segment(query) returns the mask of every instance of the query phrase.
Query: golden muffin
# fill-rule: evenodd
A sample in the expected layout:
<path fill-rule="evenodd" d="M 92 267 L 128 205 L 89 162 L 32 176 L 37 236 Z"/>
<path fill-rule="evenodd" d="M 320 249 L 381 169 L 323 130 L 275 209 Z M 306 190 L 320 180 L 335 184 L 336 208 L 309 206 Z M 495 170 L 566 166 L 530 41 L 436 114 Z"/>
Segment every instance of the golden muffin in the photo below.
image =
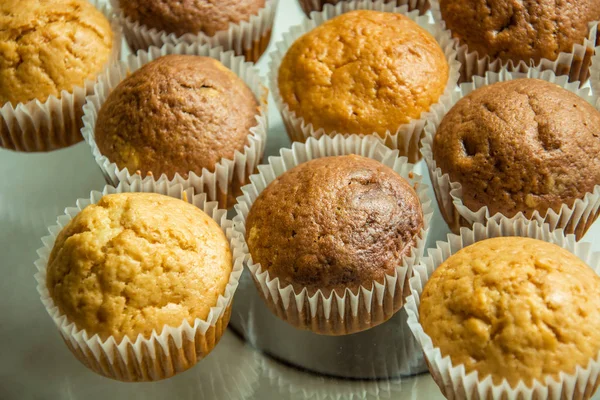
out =
<path fill-rule="evenodd" d="M 424 288 L 419 309 L 420 322 L 436 347 L 440 348 L 443 357 L 449 356 L 453 365 L 464 365 L 466 372 L 478 371 L 480 381 L 491 375 L 494 384 L 500 384 L 504 378 L 514 388 L 521 380 L 530 387 L 535 379 L 543 383 L 546 377 L 558 378 L 559 373 L 573 374 L 577 366 L 587 367 L 589 361 L 597 356 L 600 349 L 600 277 L 579 258 L 559 246 L 530 238 L 504 237 L 480 241 L 461 250 L 449 258 L 436 269 Z"/>
<path fill-rule="evenodd" d="M 343 14 L 328 21 L 297 39 L 286 53 L 278 70 L 278 86 L 283 101 L 296 116 L 302 118 L 316 130 L 322 128 L 327 132 L 366 134 L 377 133 L 383 136 L 389 131 L 395 133 L 400 126 L 417 118 L 440 98 L 446 87 L 449 75 L 449 67 L 443 51 L 432 35 L 409 18 L 400 14 L 363 10 Z"/>
<path fill-rule="evenodd" d="M 195 319 L 206 319 L 212 306 L 216 306 L 218 297 L 224 293 L 232 270 L 232 257 L 227 238 L 216 222 L 198 208 L 184 201 L 153 193 L 122 193 L 103 196 L 98 203 L 87 206 L 66 225 L 58 236 L 48 261 L 47 272 L 47 286 L 50 296 L 62 314 L 90 337 L 97 333 L 102 340 L 112 337 L 119 343 L 126 336 L 134 342 L 139 334 L 148 339 L 153 331 L 160 333 L 165 326 L 179 327 L 186 320 L 193 326 Z"/>
<path fill-rule="evenodd" d="M 61 97 L 61 91 L 72 91 L 75 86 L 83 86 L 86 79 L 94 79 L 109 60 L 113 46 L 113 33 L 109 22 L 102 13 L 86 0 L 3 0 L 0 4 L 0 105 L 9 102 L 14 106 L 34 100 L 45 102 L 49 96 Z"/>

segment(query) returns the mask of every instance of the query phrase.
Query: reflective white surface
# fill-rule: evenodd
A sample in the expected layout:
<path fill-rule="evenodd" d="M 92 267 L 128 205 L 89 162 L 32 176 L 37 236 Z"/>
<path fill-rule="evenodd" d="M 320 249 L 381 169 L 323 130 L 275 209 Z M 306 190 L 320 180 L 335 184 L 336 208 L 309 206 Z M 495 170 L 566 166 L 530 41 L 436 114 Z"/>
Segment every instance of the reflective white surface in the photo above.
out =
<path fill-rule="evenodd" d="M 435 384 L 427 374 L 395 381 L 366 382 L 330 379 L 299 371 L 267 358 L 247 345 L 231 332 L 227 332 L 212 354 L 192 369 L 171 379 L 162 382 L 130 384 L 117 382 L 98 376 L 81 365 L 67 349 L 39 300 L 33 276 L 35 269 L 33 263 L 37 258 L 36 250 L 41 247 L 41 239 L 65 207 L 74 205 L 77 198 L 88 197 L 91 190 L 102 190 L 104 180 L 91 155 L 87 144 L 83 142 L 70 148 L 46 154 L 23 154 L 0 150 L 0 231 L 0 316 L 0 400 L 25 399 L 286 399 L 304 398 L 325 399 L 358 399 L 381 398 L 406 399 L 434 399 L 443 398 Z M 281 0 L 271 47 L 285 30 L 301 21 L 302 14 L 296 0 Z M 279 148 L 290 145 L 280 118 L 271 100 L 268 154 L 276 154 Z M 438 216 L 432 223 L 431 245 L 445 236 L 448 228 Z M 595 248 L 599 250 L 600 223 L 596 223 L 583 240 L 595 242 Z M 265 76 L 268 68 L 268 54 L 257 64 Z M 421 161 L 420 172 L 426 172 Z"/>

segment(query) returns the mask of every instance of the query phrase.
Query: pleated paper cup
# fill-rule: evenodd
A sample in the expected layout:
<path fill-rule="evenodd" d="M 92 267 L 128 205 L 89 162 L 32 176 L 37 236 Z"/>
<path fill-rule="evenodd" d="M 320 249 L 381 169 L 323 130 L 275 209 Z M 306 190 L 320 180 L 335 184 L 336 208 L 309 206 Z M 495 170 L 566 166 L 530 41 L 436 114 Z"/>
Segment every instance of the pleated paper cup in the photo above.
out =
<path fill-rule="evenodd" d="M 294 26 L 288 32 L 284 33 L 281 41 L 276 44 L 276 50 L 271 54 L 269 79 L 274 100 L 282 118 L 291 141 L 305 142 L 309 137 L 320 137 L 324 135 L 334 136 L 337 134 L 350 135 L 343 132 L 327 132 L 323 129 L 315 129 L 312 124 L 307 124 L 303 117 L 296 115 L 283 100 L 278 85 L 278 73 L 283 59 L 287 51 L 298 38 L 333 18 L 345 13 L 355 10 L 364 9 L 403 14 L 433 35 L 445 54 L 449 67 L 449 75 L 446 87 L 438 102 L 448 101 L 457 84 L 460 71 L 460 64 L 457 60 L 456 41 L 452 39 L 449 32 L 441 29 L 438 24 L 434 23 L 429 15 L 419 16 L 419 12 L 415 10 L 408 13 L 407 6 L 396 7 L 394 3 L 386 3 L 382 0 L 356 0 L 341 2 L 334 6 L 329 4 L 325 6 L 323 11 L 319 13 L 312 13 L 310 19 L 304 19 L 301 25 Z M 384 142 L 387 147 L 400 150 L 400 155 L 408 157 L 409 162 L 415 162 L 420 159 L 419 144 L 425 124 L 432 115 L 431 110 L 421 113 L 420 117 L 398 127 L 395 132 L 388 131 L 383 137 L 376 133 L 369 133 Z"/>
<path fill-rule="evenodd" d="M 266 0 L 265 5 L 256 15 L 252 15 L 248 21 L 243 21 L 237 24 L 230 23 L 228 30 L 218 31 L 213 37 L 201 32 L 196 34 L 188 33 L 180 36 L 165 31 L 147 27 L 125 16 L 119 6 L 119 0 L 110 0 L 117 16 L 124 29 L 124 33 L 128 43 L 134 53 L 140 50 L 145 50 L 152 46 L 161 47 L 166 44 L 176 45 L 180 43 L 195 44 L 193 43 L 207 44 L 213 47 L 222 47 L 226 51 L 232 50 L 239 56 L 244 56 L 248 62 L 257 62 L 268 46 L 270 41 L 276 12 L 279 0 Z"/>
<path fill-rule="evenodd" d="M 298 0 L 299 4 L 306 15 L 310 17 L 311 12 L 315 11 L 320 12 L 326 4 L 336 4 L 341 0 Z M 392 2 L 397 6 L 401 6 L 405 5 L 408 7 L 408 11 L 418 10 L 420 15 L 423 15 L 430 7 L 429 0 L 384 0 L 387 2 Z"/>
<path fill-rule="evenodd" d="M 532 67 L 542 70 L 552 71 L 557 75 L 567 75 L 570 82 L 576 82 L 585 83 L 589 78 L 593 55 L 598 39 L 598 21 L 588 23 L 589 34 L 582 44 L 575 44 L 570 52 L 561 52 L 555 60 L 543 59 L 536 63 L 531 60 L 529 62 L 523 61 L 516 63 L 510 60 L 504 62 L 500 59 L 494 59 L 486 55 L 480 55 L 475 51 L 469 51 L 468 46 L 459 42 L 458 51 L 458 59 L 461 64 L 460 82 L 470 82 L 474 76 L 484 76 L 487 71 L 498 72 L 504 68 L 512 72 L 523 72 Z M 430 0 L 431 11 L 434 18 L 444 29 L 448 29 L 441 15 L 439 0 Z"/>
<path fill-rule="evenodd" d="M 406 157 L 398 157 L 398 151 L 390 150 L 374 137 L 345 136 L 339 135 L 333 138 L 325 135 L 319 139 L 310 138 L 304 143 L 294 143 L 291 149 L 282 149 L 279 157 L 269 157 L 269 164 L 260 166 L 259 173 L 251 178 L 251 184 L 242 188 L 243 195 L 239 197 L 236 207 L 237 215 L 234 219 L 236 229 L 245 239 L 246 229 L 245 222 L 251 207 L 261 192 L 274 180 L 288 170 L 302 163 L 322 157 L 355 154 L 376 160 L 391 168 L 414 186 L 422 205 L 424 226 L 416 238 L 416 242 L 408 256 L 404 257 L 402 264 L 396 267 L 394 275 L 387 275 L 384 283 L 375 281 L 365 286 L 348 287 L 341 293 L 325 288 L 310 292 L 307 286 L 298 291 L 291 285 L 284 286 L 277 277 L 273 277 L 259 264 L 254 263 L 249 253 L 247 265 L 259 292 L 273 313 L 283 320 L 300 329 L 306 329 L 324 335 L 345 335 L 369 329 L 386 321 L 402 308 L 408 289 L 408 280 L 412 273 L 412 266 L 422 257 L 433 211 L 430 200 L 427 195 L 427 186 L 421 183 L 421 177 L 413 173 L 414 165 L 409 163 Z"/>
<path fill-rule="evenodd" d="M 160 48 L 152 47 L 147 51 L 141 51 L 114 65 L 99 77 L 95 89 L 95 94 L 88 97 L 84 110 L 82 134 L 88 144 L 108 184 L 116 186 L 121 182 L 131 183 L 139 178 L 139 174 L 126 168 L 121 168 L 101 152 L 95 140 L 95 130 L 99 111 L 110 94 L 126 77 L 146 64 L 162 56 L 170 54 L 184 54 L 210 57 L 218 60 L 240 77 L 253 92 L 260 105 L 256 119 L 257 125 L 249 130 L 247 142 L 242 152 L 235 151 L 233 159 L 222 158 L 212 171 L 205 168 L 200 171 L 190 171 L 186 178 L 178 174 L 171 178 L 164 174 L 141 177 L 148 180 L 169 179 L 172 184 L 181 184 L 185 187 L 193 187 L 195 191 L 207 193 L 209 201 L 218 201 L 221 208 L 228 208 L 235 204 L 235 198 L 241 194 L 240 188 L 248 182 L 248 177 L 254 172 L 262 159 L 267 138 L 268 124 L 267 116 L 268 108 L 268 90 L 252 63 L 246 62 L 243 57 L 237 56 L 231 51 L 223 52 L 220 47 L 214 48 L 207 45 L 181 43 L 175 46 L 168 44 Z"/>
<path fill-rule="evenodd" d="M 525 73 L 510 72 L 504 67 L 499 73 L 487 72 L 484 77 L 474 76 L 472 82 L 461 84 L 458 90 L 448 99 L 433 109 L 434 116 L 426 126 L 421 151 L 427 164 L 432 184 L 441 213 L 450 229 L 457 234 L 461 226 L 470 227 L 475 223 L 484 223 L 490 219 L 498 221 L 504 217 L 499 213 L 492 216 L 488 207 L 482 207 L 477 210 L 471 210 L 463 202 L 463 192 L 461 183 L 451 181 L 449 175 L 437 167 L 433 154 L 433 142 L 437 129 L 447 112 L 462 98 L 478 88 L 500 82 L 524 78 L 538 78 L 556 84 L 574 93 L 596 107 L 598 96 L 593 96 L 588 88 L 581 89 L 578 82 L 569 82 L 567 76 L 557 76 L 551 71 L 532 68 Z M 562 229 L 567 233 L 574 233 L 578 240 L 582 238 L 590 227 L 600 214 L 600 185 L 596 185 L 593 192 L 588 193 L 581 199 L 577 199 L 570 208 L 566 203 L 562 206 L 558 212 L 550 209 L 543 213 L 536 211 L 529 219 L 521 212 L 516 215 L 520 218 L 535 220 L 541 223 L 548 223 L 551 229 Z"/>
<path fill-rule="evenodd" d="M 123 183 L 117 187 L 106 186 L 102 192 L 92 191 L 89 199 L 78 199 L 76 207 L 67 208 L 64 215 L 58 218 L 57 225 L 49 227 L 50 235 L 43 238 L 44 247 L 38 250 L 39 259 L 35 263 L 38 270 L 35 276 L 42 303 L 52 318 L 69 349 L 84 365 L 100 375 L 122 381 L 153 381 L 168 378 L 191 367 L 212 351 L 225 331 L 230 318 L 232 301 L 243 269 L 243 261 L 245 256 L 243 240 L 233 228 L 231 220 L 227 219 L 227 210 L 219 209 L 217 203 L 208 201 L 205 193 L 195 195 L 192 188 L 185 189 L 180 185 L 172 185 L 166 179 L 158 182 L 138 180 L 131 184 Z M 150 337 L 139 335 L 134 339 L 126 337 L 119 342 L 112 337 L 102 341 L 99 336 L 80 329 L 66 316 L 62 314 L 50 296 L 46 283 L 47 263 L 55 241 L 62 228 L 83 209 L 90 204 L 96 204 L 105 194 L 139 192 L 158 193 L 185 200 L 201 209 L 215 220 L 224 231 L 229 242 L 233 258 L 233 268 L 224 293 L 220 295 L 205 320 L 197 319 L 191 325 L 186 320 L 179 326 L 165 326 L 161 332 L 153 331 Z"/>
<path fill-rule="evenodd" d="M 87 79 L 82 86 L 73 87 L 71 91 L 63 90 L 58 98 L 52 94 L 46 101 L 32 100 L 26 103 L 20 103 L 14 106 L 9 102 L 5 103 L 0 109 L 0 147 L 11 150 L 26 152 L 45 152 L 67 147 L 79 142 L 83 139 L 80 132 L 82 125 L 83 107 L 86 97 L 93 94 L 95 81 Z M 110 21 L 113 34 L 113 46 L 111 55 L 103 70 L 107 69 L 110 64 L 119 60 L 121 53 L 122 31 L 120 26 L 113 16 L 113 10 L 101 0 L 89 0 Z"/>
<path fill-rule="evenodd" d="M 476 371 L 466 374 L 464 365 L 454 365 L 449 356 L 443 357 L 439 348 L 435 347 L 419 322 L 419 313 L 420 297 L 427 282 L 434 270 L 459 250 L 476 242 L 490 238 L 510 236 L 527 237 L 553 243 L 573 253 L 593 269 L 596 273 L 600 273 L 600 253 L 592 251 L 591 243 L 577 242 L 574 235 L 567 235 L 561 230 L 552 231 L 547 224 L 541 225 L 534 221 L 529 221 L 517 218 L 504 218 L 500 221 L 491 221 L 486 225 L 476 223 L 472 230 L 462 228 L 459 235 L 449 234 L 447 242 L 438 242 L 437 248 L 429 250 L 428 257 L 424 257 L 419 265 L 414 265 L 414 276 L 410 279 L 411 295 L 407 298 L 406 305 L 409 326 L 422 348 L 432 376 L 444 395 L 449 399 L 489 400 L 494 399 L 512 400 L 523 399 L 589 399 L 598 387 L 600 370 L 600 353 L 586 365 L 578 366 L 574 374 L 561 373 L 557 380 L 549 376 L 542 382 L 535 380 L 531 387 L 527 387 L 522 380 L 516 387 L 511 387 L 505 379 L 500 385 L 493 384 L 491 375 L 481 380 Z"/>

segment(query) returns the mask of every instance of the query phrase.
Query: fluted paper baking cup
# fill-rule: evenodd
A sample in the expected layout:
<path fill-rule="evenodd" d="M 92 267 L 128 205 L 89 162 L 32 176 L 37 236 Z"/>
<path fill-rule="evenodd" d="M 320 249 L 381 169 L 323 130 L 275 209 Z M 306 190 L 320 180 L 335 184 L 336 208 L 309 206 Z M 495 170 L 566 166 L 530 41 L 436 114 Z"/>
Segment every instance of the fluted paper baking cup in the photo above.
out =
<path fill-rule="evenodd" d="M 44 247 L 38 250 L 39 259 L 35 263 L 38 270 L 35 276 L 42 303 L 52 318 L 65 342 L 74 355 L 85 365 L 97 373 L 110 378 L 123 381 L 154 381 L 170 377 L 191 367 L 203 358 L 217 345 L 229 322 L 233 297 L 243 269 L 244 251 L 244 241 L 234 229 L 232 221 L 227 218 L 227 210 L 219 209 L 217 202 L 208 202 L 205 193 L 195 195 L 193 188 L 184 189 L 183 186 L 170 184 L 165 178 L 157 182 L 138 179 L 131 184 L 123 183 L 116 187 L 106 186 L 102 192 L 92 191 L 89 199 L 79 199 L 74 207 L 67 208 L 64 215 L 58 218 L 57 224 L 49 228 L 50 235 L 43 238 Z M 104 195 L 124 192 L 141 192 L 158 193 L 185 200 L 201 209 L 215 220 L 224 231 L 229 242 L 233 258 L 233 267 L 228 284 L 205 320 L 197 319 L 191 325 L 186 320 L 178 327 L 166 326 L 159 332 L 153 331 L 149 339 L 140 334 L 134 341 L 127 336 L 118 342 L 112 337 L 102 341 L 98 336 L 79 329 L 58 309 L 50 295 L 46 285 L 47 263 L 56 238 L 64 226 L 88 205 L 97 203 Z"/>
<path fill-rule="evenodd" d="M 60 94 L 60 99 L 53 95 L 44 102 L 37 100 L 32 100 L 26 103 L 20 103 L 14 106 L 9 102 L 5 103 L 0 109 L 0 147 L 7 149 L 25 152 L 45 152 L 70 146 L 81 141 L 82 137 L 80 132 L 82 125 L 83 107 L 86 97 L 94 93 L 95 80 L 88 79 L 80 86 L 74 87 L 71 91 L 63 90 Z M 111 64 L 119 60 L 121 54 L 122 32 L 120 25 L 113 17 L 113 10 L 101 0 L 90 0 L 93 5 L 103 13 L 106 18 L 110 21 L 113 34 L 113 43 L 112 52 L 105 66 L 103 71 Z"/>
<path fill-rule="evenodd" d="M 143 25 L 125 16 L 119 6 L 119 0 L 111 0 L 112 5 L 119 20 L 124 28 L 125 36 L 134 53 L 140 50 L 145 50 L 152 46 L 161 47 L 166 44 L 176 45 L 180 43 L 195 44 L 193 43 L 207 44 L 213 47 L 222 47 L 226 51 L 232 50 L 239 56 L 244 56 L 249 62 L 257 62 L 268 46 L 272 32 L 276 12 L 279 0 L 266 0 L 265 5 L 256 15 L 252 15 L 248 21 L 243 21 L 237 24 L 230 23 L 229 29 L 217 32 L 213 37 L 201 32 L 196 34 L 188 33 L 180 36 Z"/>
<path fill-rule="evenodd" d="M 429 15 L 419 16 L 418 10 L 408 12 L 407 6 L 396 7 L 394 3 L 386 3 L 382 0 L 356 0 L 341 2 L 334 6 L 329 4 L 325 6 L 323 11 L 319 13 L 311 13 L 311 19 L 305 18 L 301 25 L 294 26 L 288 32 L 284 33 L 281 41 L 276 44 L 276 50 L 271 53 L 269 65 L 270 86 L 276 106 L 280 112 L 288 134 L 291 141 L 305 142 L 309 137 L 320 137 L 326 134 L 332 136 L 339 134 L 350 135 L 343 132 L 327 132 L 323 129 L 315 129 L 312 124 L 307 124 L 305 120 L 291 111 L 281 96 L 278 85 L 278 73 L 284 56 L 295 40 L 328 20 L 347 12 L 355 10 L 364 9 L 403 14 L 411 19 L 433 36 L 443 50 L 449 66 L 449 77 L 444 93 L 439 97 L 439 102 L 447 101 L 456 87 L 459 76 L 460 64 L 457 60 L 455 47 L 456 41 L 452 39 L 449 32 L 442 29 L 430 19 Z M 386 132 L 384 137 L 376 133 L 370 133 L 381 140 L 389 147 L 400 151 L 400 155 L 408 157 L 409 162 L 415 162 L 420 159 L 419 144 L 425 124 L 431 116 L 431 111 L 421 113 L 420 117 L 398 127 L 396 132 Z"/>
<path fill-rule="evenodd" d="M 590 74 L 590 67 L 598 38 L 598 21 L 588 23 L 589 34 L 582 44 L 575 44 L 570 52 L 561 52 L 555 60 L 543 59 L 536 63 L 531 60 L 529 62 L 523 61 L 516 63 L 510 60 L 504 62 L 500 59 L 494 59 L 486 55 L 480 55 L 475 51 L 469 51 L 468 46 L 462 42 L 457 46 L 458 58 L 461 64 L 460 82 L 470 82 L 474 76 L 484 76 L 487 71 L 499 72 L 503 67 L 512 72 L 524 72 L 529 68 L 534 67 L 539 69 L 552 71 L 557 75 L 567 75 L 570 82 L 586 83 Z M 430 0 L 431 11 L 434 19 L 446 30 L 450 31 L 446 26 L 441 14 L 439 0 Z"/>
<path fill-rule="evenodd" d="M 498 213 L 492 216 L 488 207 L 482 207 L 478 210 L 471 210 L 462 202 L 462 185 L 457 182 L 452 182 L 448 174 L 443 172 L 436 164 L 432 151 L 434 136 L 442 120 L 449 110 L 462 98 L 478 88 L 500 82 L 523 78 L 538 78 L 556 84 L 574 93 L 596 107 L 598 97 L 591 94 L 589 88 L 579 88 L 579 82 L 569 82 L 567 76 L 557 76 L 551 71 L 531 68 L 525 73 L 510 72 L 504 67 L 499 73 L 487 72 L 484 77 L 474 76 L 472 82 L 461 84 L 458 90 L 449 98 L 432 109 L 434 116 L 426 126 L 421 151 L 427 164 L 432 184 L 441 213 L 453 232 L 457 234 L 461 226 L 469 227 L 478 222 L 483 223 L 489 219 L 500 220 L 503 214 Z M 581 199 L 577 199 L 571 207 L 564 203 L 558 212 L 551 209 L 544 213 L 535 211 L 530 219 L 521 212 L 517 214 L 520 218 L 535 220 L 541 223 L 547 223 L 553 229 L 562 229 L 567 233 L 575 233 L 578 240 L 582 238 L 590 227 L 600 214 L 600 185 L 596 185 L 593 192 L 588 193 Z"/>
<path fill-rule="evenodd" d="M 336 4 L 341 0 L 298 0 L 302 9 L 306 15 L 310 17 L 311 12 L 315 11 L 320 12 L 326 4 Z M 397 6 L 401 6 L 405 5 L 408 7 L 408 11 L 418 10 L 421 16 L 430 8 L 429 0 L 384 0 L 387 2 L 392 2 Z"/>
<path fill-rule="evenodd" d="M 237 215 L 234 219 L 234 225 L 244 239 L 246 231 L 245 222 L 252 205 L 262 191 L 277 177 L 286 171 L 304 162 L 321 157 L 355 154 L 376 160 L 391 168 L 414 186 L 423 207 L 424 226 L 418 236 L 409 256 L 404 257 L 402 265 L 397 266 L 393 276 L 387 275 L 383 283 L 375 281 L 369 287 L 345 288 L 342 295 L 333 290 L 326 296 L 324 288 L 312 293 L 305 287 L 297 292 L 291 284 L 283 287 L 278 278 L 271 277 L 268 271 L 264 271 L 260 264 L 255 264 L 249 253 L 247 264 L 259 292 L 272 311 L 280 318 L 298 328 L 305 329 L 324 335 L 344 335 L 368 329 L 386 321 L 396 312 L 402 308 L 408 286 L 407 282 L 412 273 L 412 265 L 422 256 L 433 211 L 430 200 L 427 195 L 427 186 L 421 183 L 421 177 L 413 173 L 414 165 L 409 163 L 406 157 L 398 157 L 398 151 L 392 151 L 372 136 L 361 137 L 354 135 L 346 137 L 339 135 L 333 138 L 325 135 L 319 139 L 310 138 L 304 143 L 294 143 L 291 149 L 281 149 L 279 157 L 269 157 L 269 165 L 260 165 L 258 174 L 252 176 L 250 185 L 244 186 L 236 207 Z"/>
<path fill-rule="evenodd" d="M 141 51 L 114 65 L 99 77 L 95 87 L 95 94 L 88 97 L 84 110 L 82 134 L 89 145 L 96 160 L 108 183 L 115 186 L 122 182 L 132 182 L 140 176 L 136 173 L 125 168 L 121 169 L 118 165 L 102 154 L 95 141 L 95 128 L 99 111 L 110 94 L 122 80 L 142 66 L 162 56 L 170 54 L 184 54 L 210 57 L 218 60 L 243 80 L 253 92 L 260 105 L 256 119 L 258 124 L 249 130 L 247 142 L 242 152 L 236 150 L 233 159 L 222 158 L 216 165 L 213 172 L 205 168 L 201 171 L 190 171 L 186 178 L 178 174 L 171 178 L 171 183 L 178 183 L 186 187 L 193 187 L 196 192 L 206 192 L 210 201 L 218 201 L 220 207 L 227 208 L 235 204 L 235 198 L 241 193 L 240 187 L 248 183 L 248 178 L 255 170 L 262 159 L 267 138 L 268 124 L 267 116 L 268 108 L 267 100 L 268 92 L 253 64 L 245 61 L 243 57 L 237 56 L 231 51 L 223 52 L 220 47 L 212 48 L 208 45 L 181 43 L 175 46 L 168 43 L 161 48 L 152 47 L 147 51 Z M 149 180 L 168 178 L 165 174 L 157 176 L 142 177 Z"/>
<path fill-rule="evenodd" d="M 491 221 L 486 225 L 476 223 L 472 230 L 462 228 L 459 235 L 449 234 L 446 242 L 438 242 L 436 249 L 430 249 L 427 256 L 419 264 L 414 266 L 414 275 L 410 280 L 411 295 L 407 298 L 406 305 L 409 326 L 423 349 L 432 376 L 444 395 L 450 399 L 488 400 L 493 399 L 513 400 L 520 399 L 589 399 L 594 393 L 600 382 L 600 353 L 585 366 L 578 366 L 573 374 L 560 373 L 558 380 L 548 376 L 543 382 L 535 380 L 530 388 L 522 381 L 515 387 L 511 387 L 505 379 L 500 385 L 493 385 L 491 376 L 479 380 L 477 370 L 467 374 L 463 365 L 453 365 L 449 356 L 443 357 L 439 348 L 435 347 L 419 322 L 419 308 L 422 291 L 434 270 L 452 255 L 461 249 L 479 241 L 496 237 L 513 236 L 533 238 L 556 244 L 576 255 L 596 272 L 600 274 L 600 253 L 592 251 L 591 243 L 577 242 L 574 235 L 567 235 L 561 230 L 551 230 L 547 224 L 541 225 L 534 221 L 529 221 L 517 218 L 504 218 L 499 221 Z"/>

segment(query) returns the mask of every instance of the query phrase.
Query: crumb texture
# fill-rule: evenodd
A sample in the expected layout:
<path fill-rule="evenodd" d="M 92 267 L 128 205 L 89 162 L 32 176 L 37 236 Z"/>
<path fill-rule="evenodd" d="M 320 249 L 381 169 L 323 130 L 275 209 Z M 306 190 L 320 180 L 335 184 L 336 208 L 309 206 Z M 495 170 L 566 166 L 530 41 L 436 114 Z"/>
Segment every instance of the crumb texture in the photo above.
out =
<path fill-rule="evenodd" d="M 126 336 L 133 340 L 140 334 L 148 338 L 153 330 L 160 333 L 165 325 L 178 327 L 186 320 L 193 326 L 195 318 L 206 319 L 211 307 L 216 305 L 219 295 L 224 293 L 232 268 L 232 258 L 227 239 L 218 224 L 202 211 L 186 202 L 162 195 L 145 193 L 126 193 L 105 196 L 96 204 L 85 208 L 59 233 L 49 259 L 47 273 L 47 284 L 50 295 L 61 312 L 80 329 L 85 329 L 90 337 L 97 333 L 103 340 L 112 336 L 118 341 Z"/>
<path fill-rule="evenodd" d="M 125 16 L 150 28 L 169 33 L 174 33 L 179 36 L 189 33 L 196 34 L 202 32 L 212 37 L 218 31 L 228 30 L 230 24 L 237 24 L 243 21 L 249 21 L 251 16 L 257 15 L 260 10 L 265 7 L 265 0 L 120 0 L 119 4 Z"/>
<path fill-rule="evenodd" d="M 519 0 L 439 0 L 440 10 L 447 27 L 462 44 L 467 44 L 470 51 L 477 51 L 480 56 L 487 55 L 494 59 L 499 58 L 504 61 L 511 60 L 515 62 L 532 60 L 537 63 L 543 58 L 555 60 L 561 52 L 571 52 L 574 44 L 582 44 L 588 33 L 588 23 L 600 19 L 600 0 L 582 0 L 578 1 L 554 0 L 523 1 Z"/>
<path fill-rule="evenodd" d="M 575 200 L 594 190 L 595 185 L 600 183 L 600 113 L 583 99 L 557 85 L 537 79 L 518 79 L 479 88 L 458 101 L 443 119 L 434 138 L 433 156 L 442 171 L 449 174 L 451 180 L 462 184 L 464 205 L 475 211 L 486 205 L 492 215 L 498 212 L 511 217 L 520 211 L 530 217 L 537 209 L 543 216 L 549 208 L 558 211 L 563 204 L 573 205 Z"/>
<path fill-rule="evenodd" d="M 284 56 L 278 74 L 278 86 L 283 100 L 295 114 L 314 126 L 315 130 L 322 128 L 328 133 L 333 132 L 365 134 L 377 133 L 383 135 L 388 131 L 395 133 L 400 126 L 416 118 L 438 101 L 447 84 L 449 69 L 444 53 L 432 35 L 408 18 L 399 14 L 361 10 L 346 13 L 330 20 L 296 40 Z"/>
<path fill-rule="evenodd" d="M 272 278 L 279 277 L 283 287 L 292 284 L 298 291 L 306 286 L 311 294 L 320 289 L 327 293 L 336 288 L 341 296 L 345 287 L 355 289 L 362 285 L 370 288 L 373 281 L 383 282 L 385 274 L 393 275 L 396 266 L 401 264 L 402 256 L 410 254 L 416 236 L 423 226 L 423 216 L 419 198 L 409 183 L 391 169 L 376 161 L 355 155 L 319 158 L 299 165 L 280 176 L 263 191 L 253 205 L 247 219 L 246 229 L 248 246 L 254 262 L 261 263 L 263 270 L 268 270 Z"/>
<path fill-rule="evenodd" d="M 86 0 L 2 0 L 0 4 L 0 105 L 10 102 L 13 106 L 36 99 L 44 103 L 51 94 L 60 98 L 61 90 L 71 91 L 76 86 L 82 86 L 86 79 L 94 79 L 109 60 L 113 44 L 113 33 L 109 22 L 99 10 Z"/>
<path fill-rule="evenodd" d="M 600 279 L 596 273 L 575 255 L 556 245 L 529 238 L 506 237 L 485 240 L 462 249 L 439 266 L 425 286 L 419 310 L 421 325 L 444 356 L 450 356 L 453 365 L 464 364 L 467 373 L 478 371 L 481 380 L 490 374 L 497 385 L 505 378 L 514 388 L 521 379 L 529 387 L 534 380 L 543 381 L 548 375 L 557 379 L 560 372 L 574 373 L 576 366 L 586 367 L 591 358 L 595 358 L 600 350 Z"/>
<path fill-rule="evenodd" d="M 147 64 L 123 80 L 110 94 L 99 112 L 95 130 L 95 139 L 102 154 L 121 168 L 127 168 L 132 175 L 138 171 L 144 176 L 150 173 L 157 177 L 165 173 L 171 180 L 177 173 L 186 178 L 191 170 L 200 176 L 204 167 L 213 172 L 216 165 L 222 158 L 233 159 L 236 151 L 242 152 L 250 134 L 250 128 L 257 124 L 256 117 L 259 112 L 259 104 L 250 89 L 243 80 L 217 60 L 211 58 L 188 55 L 167 55 Z"/>

